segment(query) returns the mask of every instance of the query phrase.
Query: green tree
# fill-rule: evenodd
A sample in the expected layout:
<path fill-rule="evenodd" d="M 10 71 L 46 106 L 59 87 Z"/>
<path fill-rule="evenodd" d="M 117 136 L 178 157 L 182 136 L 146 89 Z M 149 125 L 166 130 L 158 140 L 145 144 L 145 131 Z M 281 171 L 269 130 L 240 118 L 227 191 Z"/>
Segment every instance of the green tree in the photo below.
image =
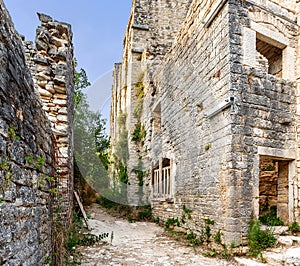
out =
<path fill-rule="evenodd" d="M 78 60 L 74 59 L 75 72 L 74 77 L 74 95 L 75 109 L 82 100 L 83 94 L 82 89 L 83 89 L 91 85 L 91 84 L 88 80 L 88 78 L 85 70 L 82 68 L 81 67 L 79 71 L 76 70 L 77 65 L 77 61 Z"/>
<path fill-rule="evenodd" d="M 102 118 L 100 113 L 90 110 L 87 98 L 87 95 L 82 92 L 82 89 L 86 87 L 90 84 L 87 78 L 86 72 L 81 68 L 79 72 L 75 71 L 75 111 L 74 134 L 74 153 L 76 165 L 84 179 L 97 191 L 107 188 L 109 183 L 109 179 L 107 171 L 109 162 L 108 155 L 108 151 L 110 144 L 109 138 L 105 131 L 106 120 Z"/>

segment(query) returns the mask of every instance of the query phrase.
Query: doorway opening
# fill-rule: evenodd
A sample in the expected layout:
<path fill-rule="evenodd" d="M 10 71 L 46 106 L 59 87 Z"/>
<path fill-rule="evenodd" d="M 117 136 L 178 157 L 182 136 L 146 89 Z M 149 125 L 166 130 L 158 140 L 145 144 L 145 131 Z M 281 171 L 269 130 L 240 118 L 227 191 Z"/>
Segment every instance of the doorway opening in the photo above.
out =
<path fill-rule="evenodd" d="M 275 225 L 281 225 L 289 223 L 289 165 L 291 161 L 287 159 L 269 156 L 260 156 L 259 167 L 260 170 L 259 175 L 259 216 L 262 223 L 273 225 L 271 224 L 276 220 Z"/>

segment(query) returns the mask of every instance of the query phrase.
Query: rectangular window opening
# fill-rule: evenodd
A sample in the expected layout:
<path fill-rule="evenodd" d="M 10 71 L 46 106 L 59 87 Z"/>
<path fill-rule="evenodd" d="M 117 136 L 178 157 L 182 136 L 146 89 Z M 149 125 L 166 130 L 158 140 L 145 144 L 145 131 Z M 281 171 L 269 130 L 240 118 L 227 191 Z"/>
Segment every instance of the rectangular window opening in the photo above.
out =
<path fill-rule="evenodd" d="M 258 35 L 256 39 L 256 62 L 257 68 L 258 68 L 262 71 L 275 76 L 282 78 L 282 73 L 283 49 L 282 49 L 264 41 L 262 37 L 260 40 L 259 35 Z"/>
<path fill-rule="evenodd" d="M 170 159 L 164 158 L 161 165 L 154 168 L 153 171 L 152 180 L 153 198 L 156 199 L 166 200 L 172 198 L 172 185 L 171 172 Z"/>

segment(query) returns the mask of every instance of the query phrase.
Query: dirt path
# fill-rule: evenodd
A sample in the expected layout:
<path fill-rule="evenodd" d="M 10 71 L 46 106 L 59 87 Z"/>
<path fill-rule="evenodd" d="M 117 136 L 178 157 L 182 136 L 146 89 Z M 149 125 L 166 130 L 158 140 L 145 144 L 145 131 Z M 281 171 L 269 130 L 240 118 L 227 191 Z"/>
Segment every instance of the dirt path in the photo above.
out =
<path fill-rule="evenodd" d="M 92 247 L 80 247 L 79 251 L 83 254 L 82 265 L 105 266 L 204 266 L 233 266 L 237 265 L 242 266 L 283 266 L 300 266 L 300 236 L 279 236 L 277 246 L 262 253 L 267 262 L 264 264 L 256 260 L 244 257 L 238 257 L 234 258 L 230 261 L 213 258 L 207 258 L 201 255 L 202 251 L 196 251 L 192 248 L 171 238 L 164 233 L 164 229 L 154 223 L 142 222 L 130 223 L 126 220 L 108 215 L 99 205 L 95 204 L 86 210 L 93 217 L 89 221 L 90 227 L 93 228 L 92 233 L 98 235 L 104 232 L 109 233 L 113 232 L 113 238 L 109 237 L 106 242 L 98 244 Z"/>
<path fill-rule="evenodd" d="M 109 215 L 97 205 L 93 205 L 87 212 L 94 218 L 89 221 L 90 225 L 93 229 L 92 233 L 98 235 L 104 232 L 113 233 L 113 238 L 109 238 L 107 243 L 103 243 L 90 247 L 80 248 L 80 251 L 83 255 L 82 265 L 117 266 L 179 266 L 183 265 L 188 266 L 212 266 L 235 265 L 233 262 L 211 258 L 207 258 L 199 254 L 196 254 L 192 247 L 188 247 L 183 244 L 176 241 L 165 235 L 163 229 L 157 225 L 152 223 L 144 222 L 129 223 L 128 221 L 118 218 L 113 217 Z"/>

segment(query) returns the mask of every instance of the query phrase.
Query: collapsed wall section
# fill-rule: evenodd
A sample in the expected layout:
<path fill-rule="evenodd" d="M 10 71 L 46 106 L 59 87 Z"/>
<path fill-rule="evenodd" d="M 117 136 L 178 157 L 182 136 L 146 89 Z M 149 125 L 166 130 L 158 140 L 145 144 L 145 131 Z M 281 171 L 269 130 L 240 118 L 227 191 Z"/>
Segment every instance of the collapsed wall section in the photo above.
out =
<path fill-rule="evenodd" d="M 37 29 L 35 45 L 30 42 L 24 42 L 26 53 L 27 64 L 31 71 L 33 78 L 36 92 L 40 97 L 43 105 L 43 109 L 51 123 L 51 128 L 55 136 L 57 171 L 59 178 L 56 182 L 60 184 L 57 197 L 61 198 L 63 207 L 63 214 L 68 224 L 72 214 L 73 192 L 74 183 L 73 180 L 73 131 L 74 109 L 74 83 L 73 79 L 74 75 L 73 49 L 72 40 L 73 35 L 69 24 L 56 21 L 44 14 L 38 14 L 41 24 Z"/>
<path fill-rule="evenodd" d="M 23 47 L 21 39 L 15 30 L 9 14 L 1 0 L 0 5 L 0 124 L 0 265 L 43 265 L 45 260 L 51 255 L 52 248 L 51 241 L 51 202 L 49 177 L 55 177 L 55 140 L 51 129 L 51 125 L 43 109 L 43 105 L 34 90 L 34 85 L 30 72 L 26 66 Z"/>

